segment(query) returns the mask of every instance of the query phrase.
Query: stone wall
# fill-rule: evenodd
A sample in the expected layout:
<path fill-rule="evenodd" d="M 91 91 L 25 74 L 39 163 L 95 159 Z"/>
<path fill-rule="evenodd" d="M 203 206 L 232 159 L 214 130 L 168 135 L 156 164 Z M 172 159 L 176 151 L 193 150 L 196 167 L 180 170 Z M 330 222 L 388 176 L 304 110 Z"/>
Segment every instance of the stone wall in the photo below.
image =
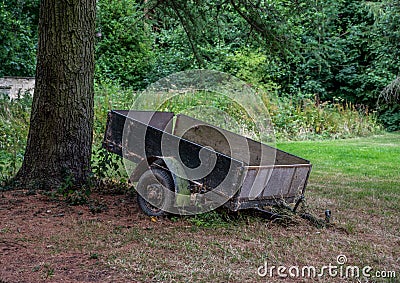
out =
<path fill-rule="evenodd" d="M 18 94 L 24 94 L 25 92 L 29 92 L 33 96 L 33 92 L 35 83 L 35 78 L 33 77 L 3 77 L 5 78 L 0 78 L 0 93 L 5 93 L 9 95 L 11 99 L 18 97 Z"/>

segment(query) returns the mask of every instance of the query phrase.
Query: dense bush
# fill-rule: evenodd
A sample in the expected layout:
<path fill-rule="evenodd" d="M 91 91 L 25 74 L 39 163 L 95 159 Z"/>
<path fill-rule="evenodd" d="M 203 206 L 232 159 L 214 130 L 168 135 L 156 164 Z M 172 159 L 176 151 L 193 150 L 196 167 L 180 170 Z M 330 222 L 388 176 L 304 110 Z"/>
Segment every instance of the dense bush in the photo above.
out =
<path fill-rule="evenodd" d="M 96 63 L 96 77 L 98 81 L 107 80 L 119 81 L 123 85 L 127 87 L 132 87 L 136 89 L 144 88 L 149 83 L 147 75 L 153 69 L 154 61 L 154 57 L 151 44 L 152 40 L 151 33 L 142 19 L 143 11 L 136 1 L 130 0 L 114 1 L 112 2 L 103 0 L 98 2 L 97 26 Z"/>
<path fill-rule="evenodd" d="M 1 44 L 0 55 L 0 77 L 5 76 L 33 76 L 35 69 L 36 50 L 37 40 L 38 10 L 39 4 L 39 0 L 0 0 L 0 40 Z"/>
<path fill-rule="evenodd" d="M 271 85 L 263 89 L 259 88 L 258 92 L 268 111 L 278 140 L 330 139 L 358 137 L 381 133 L 383 129 L 378 121 L 376 113 L 370 110 L 339 99 L 332 102 L 319 103 L 309 98 L 296 99 L 278 96 L 276 86 Z M 213 107 L 225 112 L 239 124 L 240 129 L 228 128 L 239 132 L 247 127 L 247 131 L 251 131 L 252 125 L 246 118 L 246 109 L 228 99 L 223 99 L 217 94 L 199 91 L 197 92 L 177 95 L 164 103 L 159 110 L 177 113 L 182 113 L 193 108 L 206 106 Z M 96 143 L 100 143 L 105 129 L 106 115 L 107 110 L 114 109 L 125 109 L 132 105 L 137 93 L 130 89 L 126 89 L 109 84 L 97 87 L 95 115 L 95 137 Z M 196 111 L 197 118 L 218 123 L 215 117 L 211 117 L 207 111 Z"/>
<path fill-rule="evenodd" d="M 378 105 L 378 110 L 380 114 L 379 117 L 380 120 L 388 131 L 395 131 L 400 130 L 400 75 L 386 87 L 381 93 L 379 97 L 377 105 Z"/>

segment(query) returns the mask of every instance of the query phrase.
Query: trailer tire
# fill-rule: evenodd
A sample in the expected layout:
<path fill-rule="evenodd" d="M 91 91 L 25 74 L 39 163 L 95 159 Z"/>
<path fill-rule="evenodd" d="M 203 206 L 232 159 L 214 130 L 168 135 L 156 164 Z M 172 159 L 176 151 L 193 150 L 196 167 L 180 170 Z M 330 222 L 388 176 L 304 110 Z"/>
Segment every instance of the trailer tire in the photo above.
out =
<path fill-rule="evenodd" d="M 172 204 L 173 199 L 172 194 L 166 193 L 165 188 L 174 193 L 174 183 L 172 177 L 169 172 L 165 170 L 157 168 L 153 168 L 143 173 L 139 179 L 137 186 L 137 201 L 139 206 L 144 213 L 149 216 L 163 216 L 167 214 L 163 209 L 167 207 Z"/>

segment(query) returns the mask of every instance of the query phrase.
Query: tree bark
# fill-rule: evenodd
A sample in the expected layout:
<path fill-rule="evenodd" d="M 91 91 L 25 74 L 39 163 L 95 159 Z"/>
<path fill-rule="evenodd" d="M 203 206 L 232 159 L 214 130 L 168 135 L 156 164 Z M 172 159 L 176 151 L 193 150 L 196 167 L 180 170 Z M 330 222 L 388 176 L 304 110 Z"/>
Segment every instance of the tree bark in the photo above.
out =
<path fill-rule="evenodd" d="M 16 181 L 23 187 L 39 187 L 43 189 L 51 189 L 56 187 L 64 181 L 66 177 L 73 177 L 75 184 L 81 184 L 85 182 L 90 171 L 90 164 L 93 128 L 94 66 L 94 56 L 96 0 L 41 0 L 39 26 L 39 36 L 35 87 L 27 145 L 22 166 L 16 177 Z"/>

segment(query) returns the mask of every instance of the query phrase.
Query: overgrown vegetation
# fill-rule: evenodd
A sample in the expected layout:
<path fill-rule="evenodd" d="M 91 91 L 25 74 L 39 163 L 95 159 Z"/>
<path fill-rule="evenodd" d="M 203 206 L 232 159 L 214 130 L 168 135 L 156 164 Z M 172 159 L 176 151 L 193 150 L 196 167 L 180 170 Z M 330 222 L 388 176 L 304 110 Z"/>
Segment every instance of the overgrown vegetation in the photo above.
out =
<path fill-rule="evenodd" d="M 27 136 L 29 126 L 30 110 L 32 99 L 29 95 L 23 95 L 11 101 L 7 95 L 0 93 L 0 126 L 1 130 L 0 137 L 0 177 L 1 183 L 8 181 L 11 177 L 15 175 L 21 164 L 23 157 Z"/>
<path fill-rule="evenodd" d="M 35 70 L 36 50 L 37 42 L 38 10 L 39 0 L 19 1 L 21 0 L 0 0 L 0 41 L 2 47 L 0 51 L 0 77 L 7 76 L 33 76 Z"/>
<path fill-rule="evenodd" d="M 395 79 L 399 71 L 399 33 L 397 28 L 399 21 L 399 6 L 391 0 L 364 2 L 345 0 L 332 3 L 325 1 L 270 2 L 268 6 L 262 1 L 255 5 L 240 1 L 236 4 L 214 1 L 176 1 L 158 2 L 148 1 L 144 4 L 134 0 L 112 1 L 99 0 L 98 4 L 96 58 L 96 82 L 93 166 L 94 177 L 101 181 L 95 184 L 110 188 L 116 180 L 126 181 L 121 160 L 101 149 L 101 145 L 108 109 L 129 109 L 138 91 L 158 79 L 175 72 L 196 68 L 207 68 L 223 71 L 238 77 L 256 89 L 267 108 L 275 129 L 277 140 L 295 140 L 349 138 L 381 133 L 381 122 L 391 131 L 399 130 L 400 120 L 398 94 L 399 85 Z M 0 1 L 0 24 L 4 27 L 0 32 L 5 48 L 0 53 L 1 62 L 0 75 L 34 75 L 34 55 L 37 38 L 38 1 L 19 0 L 15 1 Z M 31 98 L 23 95 L 11 101 L 5 96 L 0 97 L 1 111 L 0 178 L 3 186 L 17 171 L 22 161 L 28 128 Z M 243 109 L 238 105 L 224 98 L 197 93 L 184 97 L 176 97 L 166 102 L 163 109 L 181 113 L 193 106 L 210 105 L 224 111 L 234 119 L 239 128 L 252 127 Z M 204 111 L 198 118 L 209 118 Z"/>
<path fill-rule="evenodd" d="M 239 77 L 248 83 L 266 90 L 274 89 L 279 97 L 287 97 L 293 105 L 300 105 L 305 98 L 314 98 L 322 104 L 327 101 L 361 109 L 375 110 L 379 120 L 391 131 L 400 130 L 398 102 L 377 108 L 377 100 L 383 89 L 397 78 L 400 68 L 400 36 L 398 28 L 400 24 L 400 7 L 395 0 L 366 1 L 344 0 L 334 2 L 328 1 L 259 1 L 255 3 L 244 1 L 140 1 L 133 0 L 113 1 L 99 0 L 98 5 L 96 59 L 96 77 L 99 84 L 110 85 L 110 81 L 117 85 L 138 90 L 145 88 L 148 84 L 172 73 L 195 68 L 203 68 L 223 71 Z M 37 41 L 38 1 L 16 0 L 9 1 L 1 0 L 0 5 L 0 37 L 6 47 L 0 51 L 0 75 L 33 75 L 35 46 Z"/>
<path fill-rule="evenodd" d="M 381 133 L 383 129 L 378 120 L 375 112 L 370 113 L 368 108 L 359 109 L 352 103 L 342 101 L 326 102 L 319 104 L 311 99 L 295 100 L 288 98 L 279 98 L 275 96 L 265 98 L 275 131 L 278 140 L 296 140 L 319 139 L 332 139 L 358 137 Z"/>
<path fill-rule="evenodd" d="M 121 85 L 128 86 L 135 89 L 144 88 L 148 83 L 148 75 L 151 71 L 153 67 L 155 58 L 154 57 L 151 44 L 151 35 L 150 31 L 144 28 L 144 23 L 139 19 L 144 15 L 135 1 L 124 1 L 98 1 L 98 5 L 97 24 L 98 28 L 96 48 L 96 76 L 97 80 L 102 82 L 108 80 L 119 81 Z"/>
<path fill-rule="evenodd" d="M 275 95 L 269 95 L 265 92 L 260 91 L 259 93 L 269 112 L 274 126 L 275 134 L 278 140 L 332 139 L 365 136 L 381 133 L 382 129 L 377 120 L 375 113 L 369 113 L 367 109 L 358 109 L 352 104 L 337 101 L 333 103 L 326 102 L 318 105 L 310 99 L 296 100 Z M 97 85 L 95 100 L 94 147 L 92 167 L 94 176 L 100 180 L 97 184 L 109 189 L 116 184 L 108 182 L 121 182 L 116 185 L 122 190 L 126 190 L 126 182 L 127 178 L 120 158 L 101 149 L 101 145 L 107 119 L 107 112 L 112 109 L 129 109 L 137 94 L 132 88 L 124 88 L 111 83 Z M 14 175 L 20 167 L 23 156 L 28 131 L 30 108 L 32 99 L 27 94 L 11 101 L 8 96 L 3 95 L 0 100 L 0 113 L 2 130 L 0 148 L 0 170 L 2 185 Z M 163 109 L 179 113 L 196 106 L 208 104 L 225 112 L 236 121 L 240 128 L 246 125 L 245 114 L 241 106 L 221 97 L 203 92 L 199 92 L 184 96 L 177 96 L 166 102 Z M 201 112 L 200 118 L 210 119 L 206 112 Z"/>
<path fill-rule="evenodd" d="M 378 108 L 381 112 L 380 119 L 385 125 L 387 130 L 394 131 L 399 129 L 400 121 L 400 76 L 399 76 L 387 86 L 383 90 L 380 95 L 378 101 Z"/>

